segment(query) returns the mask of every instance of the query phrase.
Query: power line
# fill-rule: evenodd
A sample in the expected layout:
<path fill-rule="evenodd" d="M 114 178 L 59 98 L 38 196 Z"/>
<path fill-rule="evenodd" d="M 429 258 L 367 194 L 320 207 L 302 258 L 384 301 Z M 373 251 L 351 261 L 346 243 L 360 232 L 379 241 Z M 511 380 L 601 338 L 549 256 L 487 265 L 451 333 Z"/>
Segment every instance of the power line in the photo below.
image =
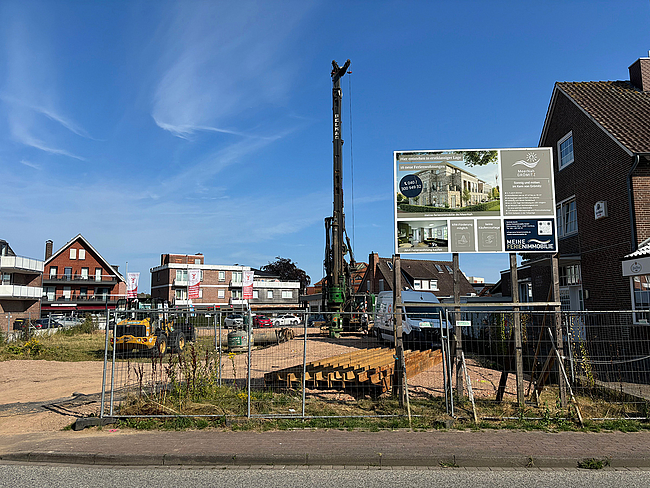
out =
<path fill-rule="evenodd" d="M 348 71 L 348 81 L 349 103 L 349 126 L 350 142 L 349 146 L 350 148 L 350 162 L 351 184 L 351 206 L 352 228 L 352 243 L 353 249 L 356 248 L 355 239 L 355 223 L 354 200 L 354 175 L 353 152 L 353 140 L 352 135 L 353 131 L 352 124 L 352 100 L 351 77 L 352 71 Z"/>

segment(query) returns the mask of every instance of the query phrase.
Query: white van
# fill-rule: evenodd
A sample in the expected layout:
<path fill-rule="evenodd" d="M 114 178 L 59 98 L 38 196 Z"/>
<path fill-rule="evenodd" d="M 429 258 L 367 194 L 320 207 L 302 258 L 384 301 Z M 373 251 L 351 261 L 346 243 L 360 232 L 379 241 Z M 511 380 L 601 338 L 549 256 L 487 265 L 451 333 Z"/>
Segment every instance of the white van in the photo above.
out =
<path fill-rule="evenodd" d="M 402 326 L 404 347 L 408 349 L 428 349 L 441 347 L 440 325 L 442 320 L 443 329 L 445 325 L 445 316 L 443 308 L 435 305 L 440 303 L 436 296 L 431 292 L 403 291 L 401 295 L 403 304 Z M 379 338 L 394 343 L 393 291 L 385 291 L 378 294 L 375 305 L 373 333 Z M 430 304 L 430 306 L 409 306 L 415 304 Z"/>

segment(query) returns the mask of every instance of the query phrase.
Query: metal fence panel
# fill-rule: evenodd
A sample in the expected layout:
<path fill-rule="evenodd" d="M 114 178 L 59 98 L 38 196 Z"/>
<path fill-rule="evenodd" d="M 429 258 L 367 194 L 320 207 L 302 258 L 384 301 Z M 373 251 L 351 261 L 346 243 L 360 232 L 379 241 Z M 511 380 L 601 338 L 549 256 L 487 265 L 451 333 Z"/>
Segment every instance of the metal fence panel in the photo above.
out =
<path fill-rule="evenodd" d="M 381 334 L 377 320 L 355 320 L 354 330 L 331 334 L 321 316 L 298 311 L 290 313 L 258 312 L 271 318 L 271 324 L 246 317 L 247 324 L 233 329 L 225 314 L 182 311 L 141 311 L 136 318 L 112 311 L 107 331 L 105 379 L 102 415 L 133 416 L 196 416 L 297 418 L 407 415 L 407 411 L 436 418 L 453 416 L 483 418 L 539 417 L 555 407 L 559 415 L 574 416 L 575 406 L 562 407 L 558 386 L 565 373 L 570 389 L 584 418 L 646 418 L 649 393 L 650 347 L 647 326 L 633 324 L 631 312 L 579 313 L 533 311 L 522 309 L 467 309 L 419 313 L 418 326 L 407 326 L 404 358 L 405 384 L 396 384 L 396 353 L 389 333 Z M 171 323 L 174 330 L 183 331 L 186 342 L 181 352 L 177 333 L 168 331 L 165 354 L 159 349 L 159 335 L 143 326 L 143 320 Z M 516 315 L 521 323 L 523 375 L 516 377 L 514 330 Z M 384 402 L 402 388 L 409 390 L 405 409 L 389 406 Z M 563 349 L 556 352 L 555 322 L 559 319 L 563 333 Z M 525 392 L 525 405 L 518 404 L 517 386 Z M 112 347 L 116 336 L 118 347 Z"/>

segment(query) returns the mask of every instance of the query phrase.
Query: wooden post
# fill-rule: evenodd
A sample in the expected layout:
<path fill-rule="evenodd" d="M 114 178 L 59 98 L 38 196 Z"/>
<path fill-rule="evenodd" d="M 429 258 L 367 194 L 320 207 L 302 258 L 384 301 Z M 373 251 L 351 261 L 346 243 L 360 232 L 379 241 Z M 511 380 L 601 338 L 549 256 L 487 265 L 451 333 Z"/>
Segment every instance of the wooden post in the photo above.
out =
<path fill-rule="evenodd" d="M 463 396 L 464 388 L 464 376 L 462 370 L 463 365 L 462 360 L 463 353 L 462 346 L 462 329 L 457 326 L 454 329 L 455 333 L 456 347 L 455 363 L 456 371 L 456 385 L 457 395 L 459 398 Z M 454 303 L 459 305 L 460 301 L 460 278 L 459 257 L 458 253 L 452 253 L 453 281 Z M 460 319 L 460 308 L 458 305 L 455 309 L 454 323 L 457 324 Z"/>
<path fill-rule="evenodd" d="M 400 254 L 395 254 L 393 262 L 394 275 L 393 298 L 394 327 L 395 358 L 393 391 L 398 394 L 400 407 L 403 407 L 405 402 L 404 367 L 404 361 L 402 317 L 402 308 L 403 308 L 401 296 L 401 269 Z"/>
<path fill-rule="evenodd" d="M 564 357 L 563 337 L 561 315 L 561 306 L 554 306 L 555 324 L 556 344 L 560 357 Z M 560 302 L 559 279 L 559 257 L 557 253 L 551 257 L 552 265 L 553 297 L 555 302 Z M 558 364 L 558 379 L 560 394 L 560 400 L 563 408 L 567 407 L 566 388 L 566 383 L 561 369 L 562 365 Z"/>
<path fill-rule="evenodd" d="M 519 406 L 523 407 L 525 403 L 523 369 L 522 344 L 522 336 L 520 310 L 518 306 L 519 301 L 517 264 L 516 253 L 510 253 L 510 263 L 511 283 L 514 318 L 515 359 L 517 394 L 517 399 Z"/>

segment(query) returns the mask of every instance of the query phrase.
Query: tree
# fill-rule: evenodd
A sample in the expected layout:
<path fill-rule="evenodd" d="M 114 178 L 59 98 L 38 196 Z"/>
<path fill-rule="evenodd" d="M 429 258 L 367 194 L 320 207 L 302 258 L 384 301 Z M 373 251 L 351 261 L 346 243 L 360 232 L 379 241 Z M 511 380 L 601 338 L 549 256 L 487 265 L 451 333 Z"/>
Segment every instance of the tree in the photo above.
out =
<path fill-rule="evenodd" d="M 305 271 L 297 267 L 296 263 L 292 262 L 290 258 L 284 258 L 277 256 L 275 262 L 270 262 L 261 268 L 261 270 L 275 274 L 283 281 L 299 281 L 301 292 L 303 292 L 310 283 L 311 279 L 306 273 Z"/>
<path fill-rule="evenodd" d="M 467 151 L 463 152 L 463 156 L 464 162 L 468 167 L 479 166 L 483 166 L 488 164 L 492 162 L 496 163 L 497 161 L 498 154 L 496 150 L 491 151 Z"/>
<path fill-rule="evenodd" d="M 471 198 L 471 192 L 468 190 L 470 189 L 465 188 L 462 193 L 462 198 L 465 203 L 466 207 Z"/>

